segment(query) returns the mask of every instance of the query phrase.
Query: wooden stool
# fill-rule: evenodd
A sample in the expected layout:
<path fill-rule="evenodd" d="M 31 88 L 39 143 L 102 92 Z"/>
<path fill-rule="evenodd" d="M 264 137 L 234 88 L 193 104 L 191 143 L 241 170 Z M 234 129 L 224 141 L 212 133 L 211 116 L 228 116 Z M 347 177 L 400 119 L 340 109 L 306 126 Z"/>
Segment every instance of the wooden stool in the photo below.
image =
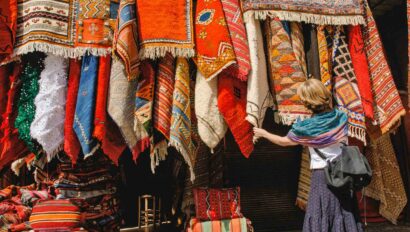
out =
<path fill-rule="evenodd" d="M 150 195 L 143 195 L 138 197 L 138 228 L 145 229 L 144 231 L 152 231 L 160 226 L 161 222 L 161 198 Z"/>

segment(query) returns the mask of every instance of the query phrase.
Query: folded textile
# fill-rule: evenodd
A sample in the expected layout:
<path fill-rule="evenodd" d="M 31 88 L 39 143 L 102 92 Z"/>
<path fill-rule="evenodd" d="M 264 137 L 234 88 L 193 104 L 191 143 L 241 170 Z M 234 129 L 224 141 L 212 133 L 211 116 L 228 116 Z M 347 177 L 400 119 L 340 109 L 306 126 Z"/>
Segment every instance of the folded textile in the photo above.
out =
<path fill-rule="evenodd" d="M 196 75 L 195 94 L 195 111 L 196 117 L 198 121 L 198 132 L 201 139 L 212 151 L 224 137 L 227 130 L 227 126 L 218 108 L 218 82 L 217 78 L 207 81 L 198 70 Z"/>
<path fill-rule="evenodd" d="M 10 55 L 12 55 L 15 41 L 17 26 L 17 0 L 10 0 L 8 1 L 1 1 L 0 4 L 0 60 L 0 64 L 9 58 Z"/>
<path fill-rule="evenodd" d="M 81 72 L 81 61 L 76 59 L 70 59 L 69 69 L 68 82 L 66 102 L 64 129 L 64 150 L 66 154 L 70 157 L 73 164 L 75 164 L 81 151 L 81 146 L 73 128 L 74 118 L 77 99 L 79 85 Z"/>
<path fill-rule="evenodd" d="M 155 144 L 153 149 L 155 154 L 151 158 L 151 168 L 153 169 L 159 164 L 159 160 L 164 160 L 168 153 L 167 148 L 168 148 L 167 141 L 170 137 L 170 130 L 172 110 L 172 97 L 174 89 L 175 77 L 175 63 L 176 59 L 168 52 L 164 57 L 160 59 L 158 66 L 158 71 L 156 76 L 155 87 L 153 113 L 154 141 Z"/>
<path fill-rule="evenodd" d="M 196 8 L 195 33 L 196 56 L 194 60 L 196 62 L 198 70 L 203 75 L 205 79 L 209 80 L 216 77 L 220 72 L 236 62 L 235 52 L 232 43 L 224 13 L 221 1 L 198 1 Z"/>
<path fill-rule="evenodd" d="M 347 113 L 348 117 L 349 136 L 359 139 L 366 145 L 366 128 L 364 112 L 359 90 L 357 84 L 357 79 L 353 67 L 347 43 L 347 39 L 342 27 L 337 27 L 334 37 L 333 52 L 333 79 L 335 92 L 336 104 L 339 109 Z"/>
<path fill-rule="evenodd" d="M 309 149 L 306 147 L 304 147 L 301 157 L 300 169 L 298 183 L 298 187 L 296 201 L 296 206 L 303 210 L 306 210 L 307 204 L 307 203 L 309 196 L 311 180 L 311 176 L 312 172 L 310 168 L 310 160 Z"/>
<path fill-rule="evenodd" d="M 246 27 L 250 52 L 251 69 L 247 83 L 247 93 L 246 114 L 247 112 L 246 120 L 250 122 L 255 127 L 262 127 L 262 126 L 267 108 L 272 106 L 274 104 L 271 93 L 269 91 L 268 77 L 267 73 L 266 62 L 263 44 L 263 37 L 260 22 L 254 19 L 246 23 Z"/>
<path fill-rule="evenodd" d="M 363 37 L 360 26 L 348 26 L 348 46 L 351 57 L 352 63 L 357 79 L 357 83 L 359 90 L 365 116 L 373 121 L 374 117 L 374 111 L 373 107 L 374 103 L 374 99 L 371 87 L 370 76 L 369 71 L 369 67 L 365 50 L 364 44 Z"/>
<path fill-rule="evenodd" d="M 153 139 L 152 115 L 153 111 L 153 106 L 155 83 L 155 71 L 153 65 L 148 60 L 144 60 L 141 64 L 141 76 L 138 80 L 135 103 L 134 131 L 137 137 L 136 152 L 137 156 L 144 151 L 149 147 Z M 134 160 L 138 157 L 134 156 Z"/>
<path fill-rule="evenodd" d="M 387 134 L 373 141 L 370 147 L 366 152 L 366 156 L 372 168 L 373 174 L 371 183 L 366 188 L 364 192 L 365 195 L 380 201 L 379 213 L 384 217 L 393 223 L 396 224 L 399 217 L 407 203 L 407 196 L 405 190 L 398 163 L 389 134 Z"/>
<path fill-rule="evenodd" d="M 281 20 L 302 22 L 323 25 L 325 24 L 332 25 L 364 24 L 364 20 L 362 14 L 362 1 L 358 0 L 350 0 L 342 1 L 332 0 L 328 1 L 316 0 L 243 0 L 243 8 L 245 16 L 245 21 L 252 17 L 263 20 L 270 16 L 272 18 L 277 17 Z"/>
<path fill-rule="evenodd" d="M 107 106 L 108 90 L 110 78 L 111 66 L 111 56 L 106 56 L 104 57 L 100 57 L 98 70 L 97 91 L 95 110 L 94 125 L 93 137 L 97 138 L 101 143 L 101 147 L 104 153 L 116 164 L 118 164 L 118 160 L 124 150 L 126 146 L 123 138 L 117 126 L 109 116 L 108 117 Z"/>
<path fill-rule="evenodd" d="M 218 106 L 219 110 L 223 116 L 229 128 L 232 133 L 234 138 L 240 149 L 242 154 L 247 158 L 249 157 L 254 148 L 253 139 L 252 125 L 246 120 L 247 112 L 246 114 L 247 96 L 247 84 L 237 79 L 223 73 L 218 77 Z"/>
<path fill-rule="evenodd" d="M 39 145 L 33 140 L 30 134 L 30 126 L 35 118 L 36 107 L 34 102 L 35 98 L 39 91 L 39 84 L 40 74 L 43 67 L 42 60 L 37 63 L 29 62 L 25 62 L 25 66 L 21 74 L 20 79 L 21 83 L 20 92 L 17 99 L 17 109 L 18 113 L 14 123 L 15 128 L 18 129 L 19 139 L 23 140 L 30 151 L 37 154 L 41 149 Z"/>
<path fill-rule="evenodd" d="M 228 219 L 224 220 L 202 221 L 199 220 L 195 218 L 191 219 L 189 223 L 189 227 L 187 231 L 190 232 L 242 232 L 251 231 L 249 230 L 248 229 L 248 221 L 246 218 L 242 217 L 243 218 Z"/>
<path fill-rule="evenodd" d="M 228 28 L 230 36 L 236 59 L 236 63 L 229 66 L 226 71 L 235 77 L 239 78 L 241 80 L 246 81 L 248 77 L 249 72 L 251 69 L 251 64 L 247 36 L 245 27 L 242 16 L 242 11 L 238 0 L 222 0 L 221 2 Z"/>
<path fill-rule="evenodd" d="M 36 51 L 50 53 L 67 58 L 74 58 L 83 56 L 88 53 L 96 56 L 109 54 L 111 49 L 113 34 L 113 27 L 115 23 L 116 14 L 118 6 L 115 2 L 100 0 L 93 1 L 83 0 L 68 0 L 63 2 L 58 0 L 51 0 L 47 1 L 39 0 L 28 0 L 24 1 L 18 1 L 18 10 L 17 27 L 15 49 L 15 54 L 20 55 Z"/>
<path fill-rule="evenodd" d="M 22 67 L 18 63 L 14 64 L 12 73 L 5 78 L 9 78 L 9 86 L 7 94 L 7 101 L 5 111 L 2 116 L 2 119 L 0 128 L 2 136 L 0 139 L 1 148 L 0 153 L 0 170 L 6 165 L 10 164 L 13 161 L 21 157 L 28 152 L 27 148 L 24 142 L 18 138 L 18 130 L 14 127 L 14 123 L 18 113 L 15 109 L 15 103 L 17 99 L 17 92 L 21 86 L 21 82 L 19 78 Z"/>
<path fill-rule="evenodd" d="M 290 29 L 291 33 L 290 35 L 292 47 L 294 52 L 295 56 L 299 63 L 305 76 L 307 76 L 307 65 L 305 52 L 304 47 L 304 40 L 302 24 L 297 22 L 290 22 Z"/>
<path fill-rule="evenodd" d="M 141 48 L 139 52 L 142 59 L 147 58 L 155 59 L 164 56 L 168 51 L 175 57 L 192 57 L 195 55 L 194 44 L 194 39 L 193 10 L 192 12 L 193 4 L 192 0 L 176 0 L 172 1 L 162 0 L 154 0 L 150 1 L 137 1 L 137 10 L 138 32 Z"/>
<path fill-rule="evenodd" d="M 67 85 L 67 69 L 68 63 L 67 59 L 50 54 L 44 59 L 44 70 L 40 73 L 39 87 L 39 91 L 34 101 L 36 107 L 35 116 L 30 128 L 30 133 L 33 139 L 36 139 L 42 147 L 47 156 L 47 160 L 50 162 L 59 151 L 63 148 L 64 138 L 64 131 L 65 109 Z"/>
<path fill-rule="evenodd" d="M 129 80 L 137 78 L 139 74 L 139 66 L 140 62 L 138 54 L 138 42 L 136 10 L 136 0 L 120 0 L 116 26 L 114 33 L 113 48 L 121 59 L 125 66 L 126 73 Z"/>
<path fill-rule="evenodd" d="M 320 79 L 327 89 L 332 93 L 332 73 L 330 68 L 331 66 L 331 60 L 332 56 L 331 52 L 329 55 L 329 50 L 326 37 L 326 30 L 325 26 L 321 26 L 317 27 L 317 32 L 318 50 L 319 54 L 320 72 Z"/>
<path fill-rule="evenodd" d="M 47 190 L 36 191 L 34 190 L 20 189 L 21 197 L 21 201 L 23 204 L 31 207 L 35 205 L 38 201 L 43 200 L 48 200 L 53 198 L 53 196 L 48 193 Z"/>
<path fill-rule="evenodd" d="M 306 76 L 304 75 L 302 67 L 296 58 L 292 48 L 291 41 L 288 34 L 284 29 L 282 24 L 279 20 L 273 19 L 275 20 L 269 20 L 266 28 L 268 37 L 269 65 L 271 74 L 270 77 L 275 89 L 270 92 L 275 93 L 278 107 L 280 121 L 286 125 L 290 125 L 297 119 L 304 119 L 310 117 L 311 113 L 304 105 L 297 93 L 297 88 L 306 80 Z"/>
<path fill-rule="evenodd" d="M 317 147 L 317 148 L 329 146 L 333 144 L 337 143 L 345 139 L 348 134 L 348 125 L 347 127 L 348 119 L 347 114 L 337 109 L 331 110 L 333 111 L 317 114 L 311 118 L 300 121 L 294 124 L 289 132 L 288 131 L 287 137 L 293 141 L 305 146 L 312 147 Z"/>
<path fill-rule="evenodd" d="M 83 57 L 82 61 L 81 74 L 77 98 L 73 127 L 79 141 L 85 158 L 92 156 L 96 152 L 99 147 L 98 141 L 92 137 L 96 96 L 97 92 L 98 57 L 90 55 Z"/>
<path fill-rule="evenodd" d="M 187 59 L 183 58 L 178 58 L 176 62 L 175 81 L 175 86 L 173 94 L 170 134 L 169 146 L 173 146 L 182 156 L 189 167 L 191 180 L 192 182 L 195 178 L 194 169 L 196 154 L 196 149 L 192 134 L 193 129 L 192 116 L 194 113 L 191 108 L 191 100 L 192 90 L 190 85 L 189 66 Z"/>
<path fill-rule="evenodd" d="M 137 138 L 134 132 L 134 124 L 135 94 L 137 87 L 137 80 L 132 80 L 128 81 L 126 76 L 124 64 L 119 60 L 114 58 L 112 62 L 109 86 L 108 97 L 108 107 L 108 113 L 118 127 L 126 143 L 135 156 L 136 157 L 135 151 L 135 147 L 137 143 Z"/>
<path fill-rule="evenodd" d="M 369 67 L 371 86 L 375 104 L 374 108 L 375 112 L 374 117 L 378 127 L 377 132 L 372 130 L 368 132 L 369 136 L 375 139 L 381 135 L 388 132 L 400 123 L 400 117 L 406 114 L 403 106 L 391 72 L 384 53 L 383 47 L 376 23 L 373 17 L 370 8 L 365 1 L 365 15 L 366 25 L 362 27 L 363 33 L 363 39 L 365 42 L 365 49 L 367 56 Z"/>

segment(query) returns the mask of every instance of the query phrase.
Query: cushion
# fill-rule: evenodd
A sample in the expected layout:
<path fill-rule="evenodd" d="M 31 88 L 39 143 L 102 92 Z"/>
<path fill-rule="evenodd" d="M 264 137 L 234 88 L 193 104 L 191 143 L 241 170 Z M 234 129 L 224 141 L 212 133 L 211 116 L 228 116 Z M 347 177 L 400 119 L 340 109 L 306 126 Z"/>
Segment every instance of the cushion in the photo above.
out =
<path fill-rule="evenodd" d="M 80 227 L 81 215 L 79 207 L 75 205 L 68 199 L 62 200 L 49 200 L 39 201 L 34 207 L 31 215 L 29 220 L 31 226 L 34 231 L 70 231 L 76 228 Z"/>
<path fill-rule="evenodd" d="M 242 217 L 240 206 L 240 187 L 234 188 L 219 189 L 207 188 L 197 188 L 193 189 L 195 202 L 196 212 L 196 218 L 202 221 L 213 220 L 217 220 L 237 218 Z"/>

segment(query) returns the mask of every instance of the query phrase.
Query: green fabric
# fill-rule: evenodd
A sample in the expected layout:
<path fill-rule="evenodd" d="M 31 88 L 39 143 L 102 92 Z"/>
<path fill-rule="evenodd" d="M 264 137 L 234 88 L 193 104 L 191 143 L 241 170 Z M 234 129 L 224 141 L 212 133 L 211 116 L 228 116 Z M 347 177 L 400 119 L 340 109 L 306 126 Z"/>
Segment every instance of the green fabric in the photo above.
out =
<path fill-rule="evenodd" d="M 203 221 L 205 222 L 201 222 L 202 227 L 202 231 L 212 231 L 212 222 L 210 221 Z"/>
<path fill-rule="evenodd" d="M 41 149 L 39 145 L 33 141 L 30 135 L 30 126 L 34 119 L 35 113 L 35 108 L 34 100 L 39 91 L 39 81 L 41 70 L 41 65 L 33 65 L 27 62 L 23 71 L 20 76 L 21 86 L 19 94 L 17 101 L 17 117 L 15 121 L 15 128 L 18 130 L 19 138 L 24 141 L 29 150 L 34 153 L 37 154 Z"/>
<path fill-rule="evenodd" d="M 227 232 L 231 231 L 230 224 L 231 226 L 231 220 L 221 220 L 221 231 L 223 232 Z"/>

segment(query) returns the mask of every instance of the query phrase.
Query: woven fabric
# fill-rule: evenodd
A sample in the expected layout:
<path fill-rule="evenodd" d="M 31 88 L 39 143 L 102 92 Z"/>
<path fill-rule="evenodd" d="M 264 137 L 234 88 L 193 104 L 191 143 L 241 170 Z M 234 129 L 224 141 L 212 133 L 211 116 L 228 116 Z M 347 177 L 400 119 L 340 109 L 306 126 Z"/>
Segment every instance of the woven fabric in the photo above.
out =
<path fill-rule="evenodd" d="M 193 189 L 196 211 L 196 218 L 202 221 L 209 221 L 216 220 L 237 218 L 242 217 L 240 199 L 240 191 L 239 187 L 235 188 L 222 189 L 204 188 L 197 188 Z"/>
<path fill-rule="evenodd" d="M 95 103 L 97 91 L 98 57 L 90 55 L 83 57 L 82 61 L 81 74 L 78 91 L 77 98 L 73 127 L 81 146 L 84 158 L 86 158 L 92 155 L 96 152 L 99 147 L 98 141 L 92 137 L 93 133 L 95 110 Z"/>
<path fill-rule="evenodd" d="M 0 129 L 2 132 L 2 136 L 0 139 L 0 144 L 2 144 L 2 150 L 0 150 L 0 169 L 29 152 L 26 147 L 24 142 L 18 138 L 19 135 L 17 130 L 14 126 L 14 123 L 17 116 L 16 106 L 15 103 L 17 99 L 17 92 L 21 86 L 21 82 L 19 78 L 22 67 L 18 64 L 14 64 L 13 72 L 5 78 L 9 78 L 9 86 L 7 96 L 7 102 L 5 111 L 2 116 L 2 119 Z"/>
<path fill-rule="evenodd" d="M 305 56 L 304 43 L 304 38 L 302 28 L 302 24 L 300 23 L 294 22 L 290 22 L 291 38 L 291 42 L 292 46 L 295 56 L 299 63 L 305 76 L 307 76 L 306 55 Z"/>
<path fill-rule="evenodd" d="M 348 26 L 348 37 L 349 41 L 348 43 L 349 51 L 351 56 L 353 68 L 357 78 L 357 83 L 360 93 L 362 103 L 364 112 L 366 117 L 372 120 L 374 119 L 374 108 L 373 110 L 374 99 L 371 88 L 370 76 L 369 71 L 369 66 L 367 60 L 363 38 L 360 26 Z"/>
<path fill-rule="evenodd" d="M 41 145 L 47 156 L 47 160 L 51 161 L 57 153 L 63 148 L 64 138 L 64 130 L 65 110 L 67 86 L 68 60 L 61 57 L 59 57 L 49 54 L 44 61 L 44 70 L 40 73 L 39 87 L 39 91 L 34 101 L 36 109 L 34 119 L 30 127 L 30 133 L 33 139 L 34 139 Z"/>
<path fill-rule="evenodd" d="M 216 77 L 220 72 L 236 62 L 235 52 L 231 40 L 221 1 L 198 1 L 196 7 L 195 34 L 196 56 L 194 60 L 196 63 L 198 69 L 206 80 Z"/>
<path fill-rule="evenodd" d="M 267 108 L 273 106 L 273 101 L 271 93 L 269 92 L 269 88 L 267 71 L 266 62 L 263 44 L 263 37 L 260 22 L 254 19 L 246 23 L 246 28 L 249 42 L 251 66 L 252 68 L 247 83 L 247 93 L 246 114 L 247 112 L 246 120 L 250 122 L 255 127 L 262 127 L 262 126 Z"/>
<path fill-rule="evenodd" d="M 310 169 L 310 160 L 309 149 L 306 147 L 304 147 L 301 156 L 300 170 L 299 174 L 298 183 L 298 187 L 296 200 L 296 204 L 300 209 L 305 210 L 306 210 L 307 202 L 309 198 L 310 187 L 311 183 L 311 178 L 312 172 Z"/>
<path fill-rule="evenodd" d="M 154 138 L 155 145 L 154 150 L 155 156 L 155 160 L 151 160 L 157 165 L 159 160 L 163 160 L 167 154 L 167 141 L 170 137 L 170 130 L 172 110 L 172 95 L 174 90 L 175 76 L 175 58 L 168 52 L 165 57 L 161 58 L 158 65 L 158 71 L 155 82 L 154 107 L 153 116 Z"/>
<path fill-rule="evenodd" d="M 81 73 L 81 61 L 76 59 L 70 59 L 68 79 L 67 95 L 66 100 L 65 118 L 64 127 L 64 150 L 66 154 L 70 157 L 73 164 L 75 164 L 81 151 L 79 141 L 77 137 L 73 128 L 74 118 L 77 99 L 78 91 Z"/>
<path fill-rule="evenodd" d="M 297 119 L 303 119 L 309 117 L 311 113 L 304 105 L 297 94 L 297 89 L 306 79 L 300 64 L 296 58 L 292 48 L 290 39 L 282 24 L 279 20 L 270 20 L 266 28 L 268 37 L 269 62 L 271 75 L 269 75 L 274 86 L 274 90 L 272 90 L 276 95 L 276 99 L 279 113 L 279 117 L 282 123 L 286 125 L 290 125 Z"/>
<path fill-rule="evenodd" d="M 329 54 L 328 44 L 327 43 L 325 29 L 326 31 L 325 26 L 319 26 L 317 29 L 318 53 L 319 51 L 320 72 L 320 78 L 322 82 L 331 93 L 332 93 L 332 75 L 330 67 L 331 59 L 330 61 L 331 55 L 332 54 Z"/>
<path fill-rule="evenodd" d="M 153 103 L 154 98 L 155 78 L 155 71 L 153 66 L 148 60 L 144 60 L 141 64 L 141 70 L 142 76 L 138 80 L 135 103 L 135 112 L 134 127 L 134 131 L 137 137 L 137 143 L 136 147 L 137 151 L 137 155 L 142 152 L 149 147 L 152 139 L 153 133 L 152 123 Z"/>
<path fill-rule="evenodd" d="M 4 66 L 0 66 L 0 119 L 2 123 L 3 119 L 4 121 L 3 117 L 6 110 L 8 96 L 7 96 L 10 86 L 9 77 L 12 71 L 11 66 L 13 65 L 2 65 Z M 3 131 L 0 127 L 0 140 L 3 136 Z M 0 144 L 0 152 L 2 149 L 2 144 Z M 1 122 L 0 124 L 1 127 Z"/>
<path fill-rule="evenodd" d="M 173 1 L 159 0 L 154 0 L 152 1 L 137 1 L 137 16 L 140 46 L 141 46 L 140 55 L 141 58 L 150 58 L 152 59 L 162 57 L 169 51 L 174 57 L 192 57 L 195 55 L 194 46 L 194 40 L 193 9 L 193 4 L 192 0 L 177 0 Z M 151 25 L 157 25 L 154 27 Z"/>
<path fill-rule="evenodd" d="M 366 156 L 372 168 L 373 174 L 371 183 L 366 188 L 364 192 L 365 195 L 380 201 L 379 213 L 384 217 L 393 223 L 396 224 L 399 217 L 407 203 L 407 197 L 404 186 L 395 152 L 389 135 L 387 134 L 372 142 L 372 146 L 366 150 Z"/>
<path fill-rule="evenodd" d="M 366 26 L 363 27 L 363 39 L 365 42 L 365 49 L 369 65 L 370 77 L 375 106 L 374 105 L 375 115 L 375 120 L 379 128 L 377 132 L 369 132 L 369 136 L 374 138 L 386 133 L 400 122 L 400 117 L 406 114 L 403 106 L 391 72 L 387 62 L 380 36 L 374 19 L 371 11 L 367 4 L 365 4 L 366 10 L 365 18 L 366 20 Z"/>
<path fill-rule="evenodd" d="M 70 231 L 80 226 L 80 222 L 81 218 L 80 211 L 79 207 L 70 202 L 70 200 L 46 200 L 38 203 L 33 209 L 32 213 L 30 217 L 30 224 L 32 228 L 36 231 L 49 231 L 53 230 Z"/>
<path fill-rule="evenodd" d="M 21 198 L 21 202 L 25 205 L 31 206 L 31 207 L 35 205 L 39 200 L 48 200 L 53 198 L 53 196 L 48 193 L 47 190 L 40 190 L 40 191 L 24 189 L 20 189 Z"/>
<path fill-rule="evenodd" d="M 281 20 L 302 22 L 323 25 L 325 24 L 330 25 L 364 24 L 364 20 L 362 14 L 362 1 L 358 0 L 351 0 L 341 1 L 333 0 L 329 1 L 317 0 L 243 0 L 243 8 L 245 15 L 245 19 L 252 17 L 265 20 L 268 16 L 272 18 L 277 17 Z"/>
<path fill-rule="evenodd" d="M 359 90 L 357 84 L 357 79 L 353 67 L 347 43 L 347 39 L 342 27 L 337 27 L 334 37 L 333 59 L 333 71 L 334 77 L 333 77 L 335 93 L 336 103 L 339 109 L 345 112 L 348 116 L 349 136 L 359 139 L 366 145 L 366 128 L 364 112 Z"/>
<path fill-rule="evenodd" d="M 222 220 L 204 221 L 200 221 L 200 220 L 196 218 L 192 218 L 189 223 L 189 227 L 186 232 L 242 232 L 253 231 L 253 228 L 249 228 L 250 223 L 246 218 L 242 217 L 240 218 L 228 219 Z"/>
<path fill-rule="evenodd" d="M 39 91 L 39 82 L 40 75 L 42 68 L 42 60 L 40 64 L 35 64 L 26 62 L 24 69 L 20 77 L 21 85 L 20 92 L 17 99 L 17 109 L 18 113 L 14 123 L 15 128 L 18 129 L 19 139 L 23 140 L 28 148 L 31 152 L 38 153 L 41 148 L 33 140 L 30 134 L 30 126 L 34 120 L 36 108 L 34 100 Z"/>
<path fill-rule="evenodd" d="M 241 80 L 246 81 L 248 77 L 249 72 L 251 68 L 250 56 L 246 31 L 243 20 L 241 8 L 238 0 L 222 0 L 222 5 L 225 17 L 227 22 L 228 28 L 234 51 L 236 59 L 236 64 L 231 65 L 226 71 L 229 71 L 231 75 L 240 79 Z"/>
<path fill-rule="evenodd" d="M 113 121 L 108 115 L 107 109 L 108 91 L 109 83 L 110 79 L 111 65 L 111 56 L 99 57 L 98 79 L 97 82 L 97 92 L 95 109 L 93 137 L 97 139 L 101 142 L 101 147 L 104 153 L 116 164 L 118 164 L 118 160 L 124 150 L 126 146 L 123 138 L 118 128 Z"/>
<path fill-rule="evenodd" d="M 116 29 L 114 33 L 113 47 L 118 55 L 122 60 L 125 66 L 126 73 L 129 80 L 137 78 L 139 74 L 139 65 L 140 63 L 138 55 L 138 41 L 136 11 L 136 0 L 120 0 L 120 6 L 119 6 Z"/>
<path fill-rule="evenodd" d="M 136 155 L 135 151 L 135 147 L 137 143 L 137 138 L 134 132 L 134 124 L 135 102 L 135 94 L 137 86 L 137 81 L 135 80 L 128 81 L 126 72 L 124 64 L 119 60 L 114 58 L 112 62 L 109 86 L 107 107 L 108 113 L 120 130 L 123 138 L 130 149 Z"/>
<path fill-rule="evenodd" d="M 220 75 L 218 78 L 218 106 L 219 110 L 223 116 L 231 132 L 243 155 L 248 158 L 254 149 L 253 138 L 252 125 L 246 120 L 247 112 L 246 114 L 247 94 L 247 84 L 228 75 Z"/>
<path fill-rule="evenodd" d="M 202 141 L 212 150 L 215 148 L 224 137 L 227 131 L 227 126 L 225 122 L 223 117 L 218 108 L 218 80 L 215 78 L 211 80 L 207 81 L 202 75 L 199 71 L 197 71 L 195 89 L 195 112 L 198 122 L 198 129 L 199 135 Z"/>
<path fill-rule="evenodd" d="M 0 2 L 0 59 L 0 63 L 8 59 L 13 52 L 14 45 L 17 27 L 17 0 L 12 0 L 8 1 L 4 1 Z"/>
<path fill-rule="evenodd" d="M 191 107 L 191 103 L 190 98 L 193 91 L 190 86 L 189 65 L 187 60 L 184 58 L 178 58 L 176 62 L 175 87 L 173 93 L 172 110 L 169 145 L 175 147 L 177 151 L 181 154 L 188 166 L 190 171 L 191 182 L 195 179 L 194 171 L 193 169 L 195 164 L 196 152 L 196 148 L 192 136 L 192 126 L 193 128 L 192 117 L 193 113 Z"/>

